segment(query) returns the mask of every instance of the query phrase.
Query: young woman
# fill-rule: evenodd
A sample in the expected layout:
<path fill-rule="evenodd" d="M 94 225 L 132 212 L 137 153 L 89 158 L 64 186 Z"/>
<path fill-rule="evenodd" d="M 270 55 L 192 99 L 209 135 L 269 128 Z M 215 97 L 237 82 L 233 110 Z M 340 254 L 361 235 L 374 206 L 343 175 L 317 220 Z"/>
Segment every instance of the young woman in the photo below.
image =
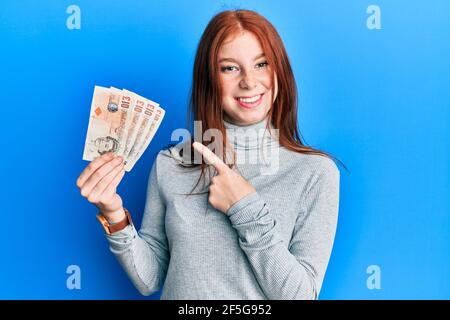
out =
<path fill-rule="evenodd" d="M 215 139 L 214 144 L 222 152 L 214 153 L 206 146 L 205 137 L 184 144 L 182 149 L 172 146 L 159 152 L 150 173 L 145 210 L 140 230 L 136 231 L 116 189 L 124 174 L 122 159 L 111 154 L 106 154 L 92 161 L 79 177 L 77 183 L 82 195 L 99 208 L 99 218 L 104 225 L 110 248 L 138 290 L 146 296 L 162 289 L 161 299 L 318 299 L 334 239 L 338 214 L 340 173 L 335 163 L 328 154 L 304 145 L 301 141 L 297 127 L 297 97 L 295 80 L 283 43 L 274 27 L 263 17 L 255 12 L 246 10 L 222 11 L 210 21 L 200 41 L 195 60 L 191 105 L 193 118 L 201 124 L 203 130 L 216 129 L 224 139 Z M 270 155 L 260 157 L 265 151 Z M 200 161 L 192 161 L 200 155 Z"/>

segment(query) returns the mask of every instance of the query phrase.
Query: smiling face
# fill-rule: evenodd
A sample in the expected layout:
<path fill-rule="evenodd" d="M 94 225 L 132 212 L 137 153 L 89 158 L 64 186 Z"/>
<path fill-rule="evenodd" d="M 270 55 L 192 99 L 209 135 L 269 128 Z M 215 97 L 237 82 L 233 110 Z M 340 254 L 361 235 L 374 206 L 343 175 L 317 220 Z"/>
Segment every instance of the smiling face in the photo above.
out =
<path fill-rule="evenodd" d="M 222 105 L 224 112 L 224 119 L 230 122 L 240 125 L 248 125 L 259 122 L 265 118 L 275 99 L 277 90 L 276 79 L 274 88 L 272 88 L 270 67 L 265 58 L 263 50 L 256 36 L 252 33 L 245 31 L 235 37 L 224 42 L 218 53 L 220 81 L 223 95 L 222 100 Z"/>

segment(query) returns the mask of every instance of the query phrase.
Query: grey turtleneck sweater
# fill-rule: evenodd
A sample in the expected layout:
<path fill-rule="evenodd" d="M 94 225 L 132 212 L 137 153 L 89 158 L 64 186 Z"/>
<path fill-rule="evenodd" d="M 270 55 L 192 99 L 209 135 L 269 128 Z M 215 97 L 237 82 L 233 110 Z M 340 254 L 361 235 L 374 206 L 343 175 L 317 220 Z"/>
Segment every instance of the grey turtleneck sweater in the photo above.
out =
<path fill-rule="evenodd" d="M 296 153 L 279 145 L 275 135 L 249 134 L 250 130 L 264 130 L 266 123 L 265 119 L 258 123 L 243 127 L 225 121 L 228 141 L 233 145 L 237 155 L 237 168 L 242 176 L 254 186 L 256 191 L 239 200 L 225 213 L 216 210 L 208 202 L 208 193 L 187 196 L 183 195 L 190 192 L 199 178 L 200 170 L 178 165 L 181 160 L 170 149 L 160 151 L 153 165 L 149 176 L 146 203 L 141 227 L 138 232 L 132 224 L 121 231 L 106 236 L 111 250 L 140 293 L 144 295 L 149 295 L 162 289 L 161 299 L 317 299 L 320 291 L 332 249 L 338 217 L 340 172 L 332 159 L 321 156 Z M 205 188 L 201 181 L 195 192 L 208 190 L 208 180 Z"/>

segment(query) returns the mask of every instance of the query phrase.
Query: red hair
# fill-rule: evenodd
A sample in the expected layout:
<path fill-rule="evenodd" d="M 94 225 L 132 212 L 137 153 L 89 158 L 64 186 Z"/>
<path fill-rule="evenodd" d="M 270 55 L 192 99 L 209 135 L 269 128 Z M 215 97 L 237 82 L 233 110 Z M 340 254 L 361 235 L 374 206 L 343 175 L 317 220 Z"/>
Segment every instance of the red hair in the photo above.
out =
<path fill-rule="evenodd" d="M 294 76 L 288 56 L 281 38 L 272 24 L 265 18 L 256 12 L 248 10 L 228 10 L 219 13 L 213 17 L 207 26 L 199 42 L 195 59 L 189 116 L 193 116 L 194 121 L 201 121 L 203 131 L 213 128 L 220 130 L 224 138 L 223 144 L 224 156 L 226 152 L 226 132 L 223 121 L 222 96 L 219 74 L 220 69 L 218 61 L 219 51 L 224 41 L 245 31 L 250 32 L 256 36 L 260 43 L 272 74 L 272 85 L 277 76 L 278 94 L 268 113 L 268 127 L 270 122 L 274 128 L 279 130 L 279 144 L 292 151 L 305 154 L 315 154 L 331 158 L 335 158 L 327 153 L 303 144 L 297 125 L 297 90 Z M 192 164 L 192 166 L 201 166 L 202 173 L 194 189 L 204 174 L 207 165 L 203 162 L 199 164 Z M 191 139 L 191 160 L 195 159 Z"/>

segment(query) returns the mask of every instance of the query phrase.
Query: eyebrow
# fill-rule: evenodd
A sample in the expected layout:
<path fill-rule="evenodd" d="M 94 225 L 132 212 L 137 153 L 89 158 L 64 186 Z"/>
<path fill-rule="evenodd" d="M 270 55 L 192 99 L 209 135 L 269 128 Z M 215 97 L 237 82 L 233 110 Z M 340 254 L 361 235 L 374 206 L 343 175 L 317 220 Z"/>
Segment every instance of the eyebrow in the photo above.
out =
<path fill-rule="evenodd" d="M 221 62 L 227 61 L 239 63 L 234 59 L 232 58 L 223 58 L 219 60 L 219 64 Z M 252 60 L 256 60 L 260 58 L 265 56 L 264 52 L 259 54 Z"/>

